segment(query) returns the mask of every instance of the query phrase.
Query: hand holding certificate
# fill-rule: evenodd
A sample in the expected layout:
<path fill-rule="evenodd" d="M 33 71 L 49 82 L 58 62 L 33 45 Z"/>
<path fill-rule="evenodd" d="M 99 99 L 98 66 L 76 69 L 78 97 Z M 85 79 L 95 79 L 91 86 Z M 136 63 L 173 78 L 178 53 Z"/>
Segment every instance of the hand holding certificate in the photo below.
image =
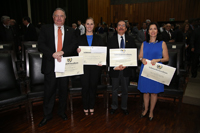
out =
<path fill-rule="evenodd" d="M 56 66 L 58 67 L 55 66 L 56 78 L 61 77 L 71 76 L 75 75 L 79 75 L 83 74 L 83 57 L 77 56 L 73 56 L 75 57 L 63 57 L 61 62 L 64 62 L 64 64 L 62 63 L 59 64 L 61 65 L 65 65 L 63 66 L 58 66 L 60 67 Z M 63 70 L 59 70 L 59 69 L 63 69 L 64 67 L 64 73 Z"/>
<path fill-rule="evenodd" d="M 137 66 L 137 49 L 135 48 L 127 48 L 125 49 L 110 49 L 110 66 L 113 67 L 122 65 L 125 66 Z"/>
<path fill-rule="evenodd" d="M 106 65 L 106 61 L 107 47 L 91 46 L 92 47 L 86 46 L 79 46 L 80 50 L 81 48 L 81 53 L 80 51 L 79 56 L 83 56 L 84 60 L 84 65 L 96 65 L 100 64 L 102 65 Z"/>
<path fill-rule="evenodd" d="M 152 65 L 150 60 L 145 60 L 148 62 L 146 63 L 148 64 L 144 65 L 143 70 L 141 76 L 148 78 L 153 80 L 164 84 L 169 86 L 170 83 L 173 76 L 175 72 L 176 68 L 171 67 L 163 64 L 157 63 L 154 65 Z"/>

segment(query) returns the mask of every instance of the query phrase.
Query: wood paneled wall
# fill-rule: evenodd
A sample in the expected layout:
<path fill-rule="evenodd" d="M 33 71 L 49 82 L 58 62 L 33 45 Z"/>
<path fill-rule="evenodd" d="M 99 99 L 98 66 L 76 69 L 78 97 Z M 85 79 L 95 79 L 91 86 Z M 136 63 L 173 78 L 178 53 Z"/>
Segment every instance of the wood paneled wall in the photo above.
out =
<path fill-rule="evenodd" d="M 99 23 L 102 17 L 104 22 L 109 23 L 107 24 L 114 23 L 115 23 L 120 20 L 127 20 L 130 22 L 136 22 L 140 24 L 146 20 L 147 18 L 154 22 L 165 21 L 169 21 L 169 18 L 175 18 L 175 21 L 183 21 L 187 19 L 194 18 L 199 18 L 200 16 L 200 0 L 168 0 L 155 2 L 139 3 L 132 4 L 114 5 L 110 5 L 110 0 L 88 0 L 88 16 L 94 18 L 95 24 Z"/>

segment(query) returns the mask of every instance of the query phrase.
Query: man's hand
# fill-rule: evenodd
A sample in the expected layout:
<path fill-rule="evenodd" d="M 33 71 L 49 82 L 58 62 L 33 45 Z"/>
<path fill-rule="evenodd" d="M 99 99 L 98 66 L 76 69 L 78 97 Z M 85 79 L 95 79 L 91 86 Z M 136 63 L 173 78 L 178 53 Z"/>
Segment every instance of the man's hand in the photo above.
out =
<path fill-rule="evenodd" d="M 127 67 L 125 66 L 122 65 L 115 67 L 114 70 L 120 70 L 120 71 L 125 69 Z"/>
<path fill-rule="evenodd" d="M 56 59 L 58 60 L 56 61 L 61 62 L 62 57 L 61 56 Z"/>
<path fill-rule="evenodd" d="M 54 59 L 58 59 L 60 56 L 60 59 L 62 55 L 63 57 L 64 52 L 62 51 L 58 51 L 60 52 L 56 52 L 52 55 Z"/>

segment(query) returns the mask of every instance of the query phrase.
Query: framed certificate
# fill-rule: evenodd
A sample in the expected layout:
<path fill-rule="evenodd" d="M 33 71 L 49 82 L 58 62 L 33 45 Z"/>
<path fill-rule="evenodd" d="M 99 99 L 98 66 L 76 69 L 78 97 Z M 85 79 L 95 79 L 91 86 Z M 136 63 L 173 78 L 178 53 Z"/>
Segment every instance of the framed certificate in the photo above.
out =
<path fill-rule="evenodd" d="M 110 66 L 113 67 L 121 65 L 126 66 L 137 66 L 137 49 L 135 48 L 127 48 L 125 49 L 110 49 Z"/>
<path fill-rule="evenodd" d="M 92 47 L 88 46 L 79 46 L 80 50 L 81 48 L 81 53 L 80 51 L 79 56 L 83 56 L 84 62 L 83 60 L 84 65 L 96 65 L 100 64 L 102 65 L 106 65 L 107 48 L 107 47 L 91 46 Z"/>
<path fill-rule="evenodd" d="M 141 76 L 145 77 L 150 79 L 164 84 L 169 86 L 170 83 L 172 78 L 173 78 L 173 76 L 175 72 L 176 68 L 171 67 L 163 64 L 157 63 L 154 65 L 152 65 L 150 60 L 145 60 L 148 62 L 146 63 L 148 64 L 144 65 L 143 70 Z"/>
<path fill-rule="evenodd" d="M 73 56 L 71 57 L 64 57 L 61 59 L 66 61 L 65 62 L 63 65 L 65 65 L 64 68 L 65 66 L 64 72 L 56 72 L 56 78 L 60 77 L 64 77 L 78 75 L 84 74 L 83 69 L 83 57 L 79 56 Z"/>

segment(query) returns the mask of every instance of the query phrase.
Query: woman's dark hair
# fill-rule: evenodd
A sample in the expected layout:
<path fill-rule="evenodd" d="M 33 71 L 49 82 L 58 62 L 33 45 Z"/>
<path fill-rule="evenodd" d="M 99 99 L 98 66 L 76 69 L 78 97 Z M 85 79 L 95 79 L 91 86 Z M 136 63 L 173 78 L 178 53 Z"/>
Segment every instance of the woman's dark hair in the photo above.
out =
<path fill-rule="evenodd" d="M 157 42 L 162 41 L 162 37 L 160 31 L 159 25 L 157 23 L 153 22 L 152 22 L 148 25 L 146 35 L 146 41 L 149 42 L 150 40 L 149 29 L 151 25 L 156 25 L 158 32 L 156 39 L 157 40 L 159 41 Z"/>
<path fill-rule="evenodd" d="M 181 27 L 182 32 L 185 32 L 185 29 L 186 25 L 190 26 L 190 24 L 188 23 L 184 23 Z M 189 32 L 189 29 L 188 30 Z"/>

